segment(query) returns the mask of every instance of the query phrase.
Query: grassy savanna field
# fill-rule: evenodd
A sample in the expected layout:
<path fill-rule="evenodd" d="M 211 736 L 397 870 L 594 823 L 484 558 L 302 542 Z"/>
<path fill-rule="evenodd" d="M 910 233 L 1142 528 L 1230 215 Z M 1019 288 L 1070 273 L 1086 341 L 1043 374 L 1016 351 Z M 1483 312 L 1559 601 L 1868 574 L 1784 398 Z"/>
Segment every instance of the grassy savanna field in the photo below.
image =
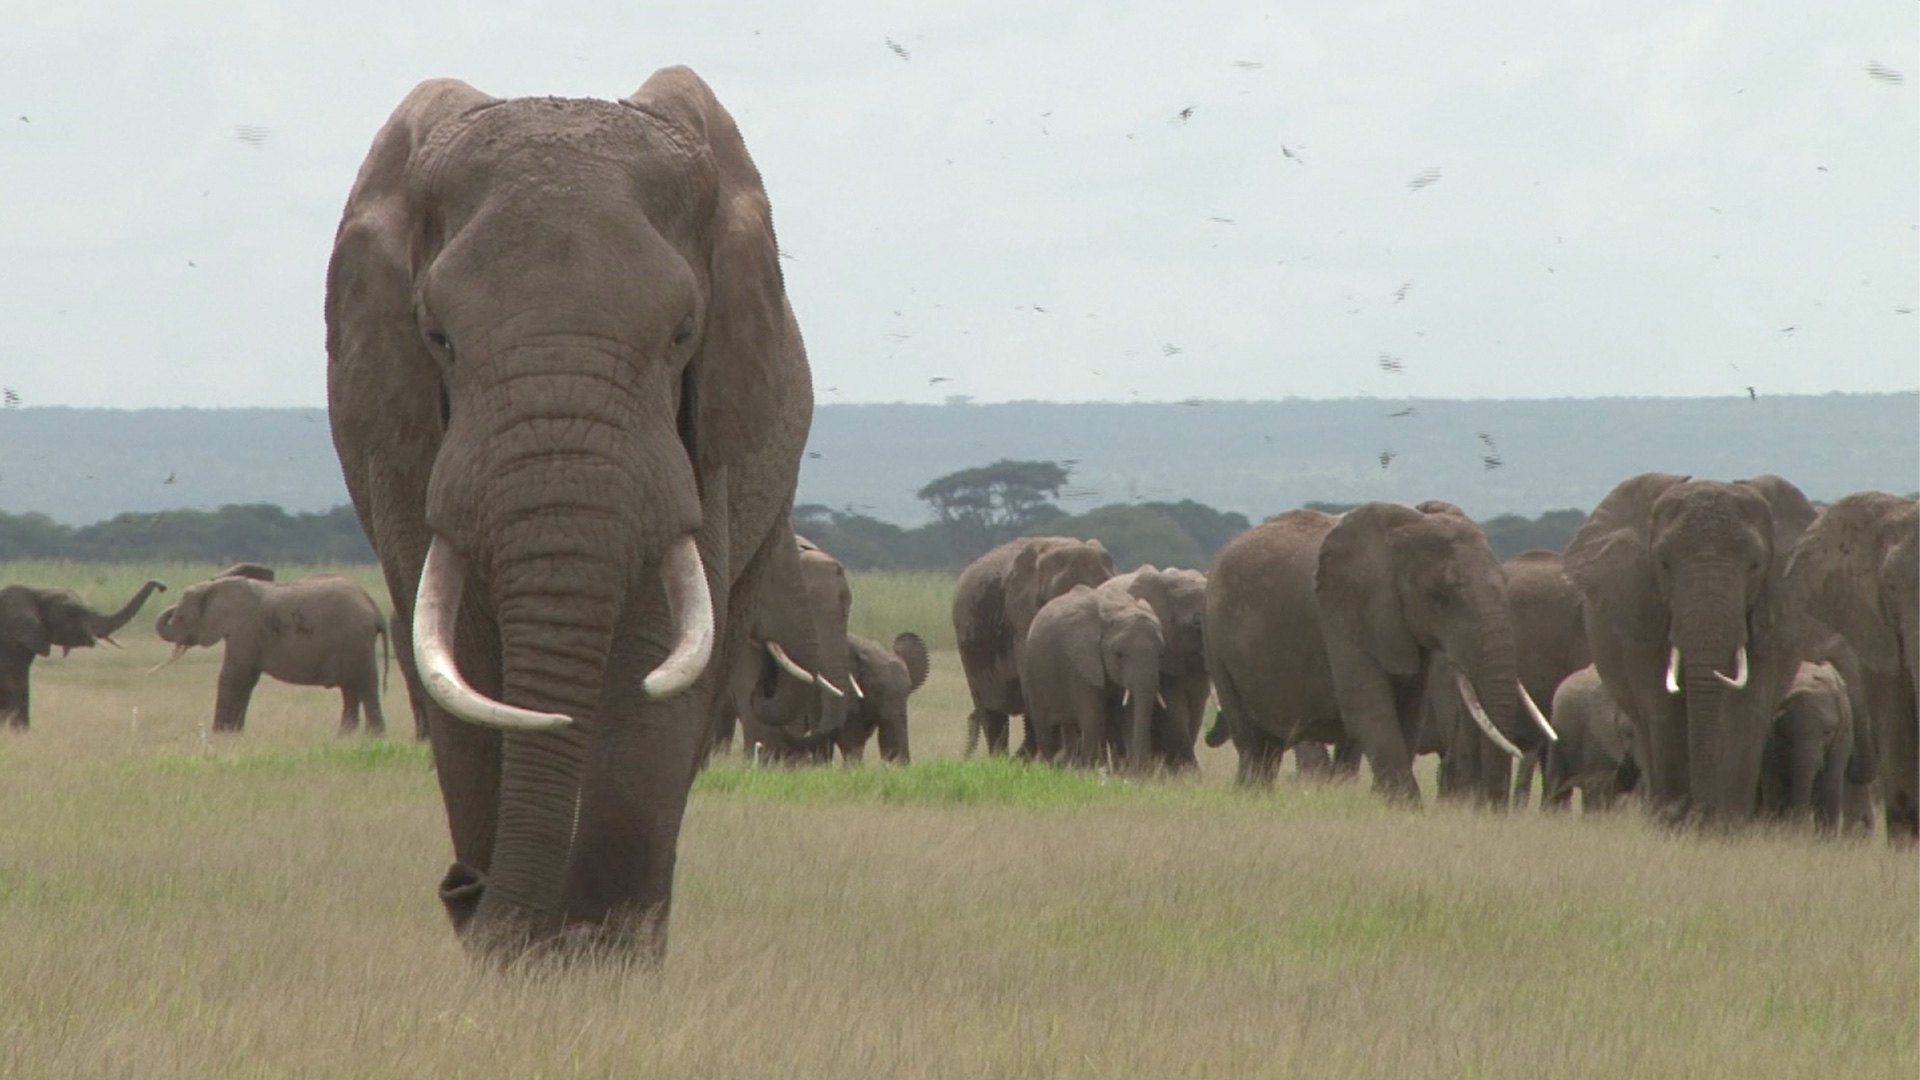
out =
<path fill-rule="evenodd" d="M 170 583 L 111 648 L 35 663 L 33 731 L 0 737 L 0 1075 L 11 1077 L 1148 1077 L 1908 1077 L 1920 1072 L 1920 940 L 1915 856 L 1872 843 L 1820 843 L 1787 834 L 1716 840 L 1667 836 L 1628 812 L 1609 820 L 1389 811 L 1359 786 L 1314 787 L 1285 776 L 1271 796 L 1232 792 L 1232 750 L 1203 751 L 1200 781 L 1123 783 L 1000 762 L 958 762 L 966 708 L 940 576 L 856 575 L 856 627 L 877 639 L 915 628 L 936 648 L 933 677 L 913 703 L 913 767 L 785 771 L 722 761 L 698 782 L 683 833 L 670 958 L 656 974 L 587 970 L 484 974 L 466 963 L 431 892 L 450 855 L 438 793 L 396 682 L 387 741 L 336 739 L 337 694 L 262 681 L 243 735 L 206 738 L 219 651 L 201 650 L 149 677 L 168 649 L 150 631 L 158 609 L 213 568 L 9 564 L 3 581 L 67 585 L 110 609 L 150 574 Z M 384 603 L 377 573 L 353 570 Z"/>

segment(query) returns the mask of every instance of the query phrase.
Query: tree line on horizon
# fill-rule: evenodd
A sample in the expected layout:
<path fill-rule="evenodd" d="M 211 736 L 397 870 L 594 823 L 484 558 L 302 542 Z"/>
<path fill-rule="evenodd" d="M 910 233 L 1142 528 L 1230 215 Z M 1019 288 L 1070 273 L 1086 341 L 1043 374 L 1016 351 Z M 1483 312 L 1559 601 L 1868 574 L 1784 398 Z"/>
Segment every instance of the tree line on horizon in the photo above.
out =
<path fill-rule="evenodd" d="M 916 493 L 932 513 L 932 521 L 910 529 L 844 508 L 807 504 L 794 508 L 793 528 L 838 557 L 850 569 L 957 570 L 1000 543 L 1024 535 L 1066 535 L 1102 541 L 1123 570 L 1144 564 L 1205 568 L 1224 544 L 1253 523 L 1243 514 L 1219 510 L 1193 500 L 1113 503 L 1074 514 L 1057 504 L 1069 488 L 1071 468 L 1060 463 L 1004 460 L 936 477 Z M 87 526 L 67 526 L 41 513 L 0 514 L 0 560 L 60 560 L 91 563 L 162 562 L 324 564 L 370 564 L 377 561 L 350 505 L 316 513 L 289 513 L 274 504 L 230 504 L 215 510 L 132 511 Z M 1563 549 L 1586 518 L 1586 511 L 1565 508 L 1530 519 L 1510 513 L 1482 522 L 1497 555 L 1504 557 L 1529 548 Z M 1310 501 L 1306 507 L 1337 514 L 1352 505 Z"/>

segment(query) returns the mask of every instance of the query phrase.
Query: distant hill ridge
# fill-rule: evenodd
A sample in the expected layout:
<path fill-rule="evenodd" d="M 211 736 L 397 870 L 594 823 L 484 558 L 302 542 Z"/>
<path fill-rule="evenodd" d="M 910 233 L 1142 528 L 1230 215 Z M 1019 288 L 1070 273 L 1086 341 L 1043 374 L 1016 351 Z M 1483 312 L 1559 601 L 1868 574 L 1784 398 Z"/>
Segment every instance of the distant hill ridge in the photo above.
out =
<path fill-rule="evenodd" d="M 907 526 L 929 516 L 913 493 L 937 475 L 1004 457 L 1072 462 L 1072 486 L 1062 505 L 1076 513 L 1105 503 L 1189 499 L 1258 519 L 1308 501 L 1450 499 L 1477 516 L 1589 507 L 1624 476 L 1653 469 L 1729 479 L 1775 471 L 1820 500 L 1871 487 L 1907 493 L 1920 488 L 1920 397 L 1906 393 L 1776 397 L 1505 400 L 1346 399 L 1178 404 L 1069 403 L 820 405 L 796 501 L 856 511 Z M 323 409 L 184 409 L 114 410 L 49 407 L 0 410 L 0 512 L 43 512 L 62 524 L 84 525 L 121 513 L 268 502 L 292 512 L 323 511 L 347 501 Z"/>

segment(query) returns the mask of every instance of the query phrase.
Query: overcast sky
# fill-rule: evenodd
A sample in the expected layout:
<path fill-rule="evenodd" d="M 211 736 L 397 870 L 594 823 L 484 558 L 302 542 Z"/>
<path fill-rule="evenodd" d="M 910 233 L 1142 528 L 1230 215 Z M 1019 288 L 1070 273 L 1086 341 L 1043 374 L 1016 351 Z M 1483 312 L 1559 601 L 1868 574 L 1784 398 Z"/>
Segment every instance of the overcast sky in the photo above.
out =
<path fill-rule="evenodd" d="M 576 3 L 560 18 L 517 4 L 350 0 L 296 5 L 64 1 L 11 6 L 0 45 L 0 380 L 28 405 L 213 406 L 324 404 L 322 278 L 341 204 L 375 130 L 419 79 L 454 75 L 493 95 L 625 96 L 661 65 L 692 65 L 734 113 L 765 178 L 820 401 L 1155 400 L 1353 396 L 1525 397 L 1903 391 L 1919 385 L 1920 5 L 1692 2 L 1502 5 L 1499 20 L 1461 22 L 1458 5 L 1177 3 L 697 4 Z"/>

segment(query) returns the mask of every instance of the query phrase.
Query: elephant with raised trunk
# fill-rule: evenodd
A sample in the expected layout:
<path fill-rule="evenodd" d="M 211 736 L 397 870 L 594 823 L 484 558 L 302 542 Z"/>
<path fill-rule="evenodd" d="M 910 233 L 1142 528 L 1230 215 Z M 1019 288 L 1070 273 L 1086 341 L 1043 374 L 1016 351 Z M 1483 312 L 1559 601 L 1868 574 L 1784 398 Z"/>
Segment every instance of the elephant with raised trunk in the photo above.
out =
<path fill-rule="evenodd" d="M 1162 704 L 1155 707 L 1167 715 L 1155 717 L 1155 756 L 1170 769 L 1197 767 L 1195 752 L 1212 686 L 1206 667 L 1204 634 L 1206 575 L 1190 569 L 1160 569 L 1148 564 L 1100 584 L 1099 589 L 1144 600 L 1150 605 L 1160 623 L 1164 640 L 1159 685 Z"/>
<path fill-rule="evenodd" d="M 908 721 L 908 698 L 923 685 L 930 672 L 930 656 L 922 638 L 910 631 L 896 635 L 890 647 L 863 637 L 849 636 L 852 669 L 848 675 L 853 695 L 845 722 L 833 738 L 846 761 L 861 761 L 866 743 L 877 732 L 882 761 L 904 765 L 911 761 Z"/>
<path fill-rule="evenodd" d="M 149 580 L 117 611 L 103 614 L 71 590 L 14 584 L 0 589 L 0 717 L 12 729 L 25 730 L 30 727 L 30 670 L 35 657 L 47 657 L 56 646 L 64 657 L 73 648 L 90 647 L 101 641 L 119 648 L 111 636 L 124 627 L 138 612 L 152 593 L 167 588 L 159 580 Z"/>
<path fill-rule="evenodd" d="M 1350 736 L 1367 760 L 1376 790 L 1395 801 L 1418 804 L 1419 794 L 1411 766 L 1429 670 L 1443 656 L 1456 666 L 1454 686 L 1470 716 L 1512 755 L 1520 753 L 1512 742 L 1541 720 L 1524 712 L 1504 572 L 1479 526 L 1449 504 L 1368 503 L 1337 517 L 1313 510 L 1287 511 L 1236 537 L 1221 550 L 1209 575 L 1205 632 L 1215 689 L 1240 759 L 1240 784 L 1270 784 L 1281 754 L 1305 739 L 1337 744 Z"/>
<path fill-rule="evenodd" d="M 1164 705 L 1157 709 L 1164 642 L 1163 628 L 1149 603 L 1122 590 L 1096 589 L 1081 585 L 1043 605 L 1030 624 L 1019 667 L 1037 759 L 1050 761 L 1063 758 L 1086 768 L 1103 760 L 1113 728 L 1118 728 L 1122 759 L 1131 771 L 1148 772 L 1155 762 L 1153 728 L 1157 710 L 1164 726 L 1169 718 Z"/>
<path fill-rule="evenodd" d="M 991 755 L 1008 752 L 1010 717 L 1027 712 L 1018 667 L 1029 624 L 1043 605 L 1079 585 L 1098 586 L 1115 575 L 1112 556 L 1099 541 L 1056 537 L 1029 537 L 1009 541 L 980 556 L 963 571 L 956 585 L 952 610 L 958 648 L 973 705 L 968 721 L 966 753 L 970 756 L 983 732 Z M 1023 755 L 1033 752 L 1031 725 L 1021 749 Z"/>
<path fill-rule="evenodd" d="M 1872 731 L 1889 840 L 1911 843 L 1920 840 L 1920 706 L 1915 687 L 1920 684 L 1920 501 L 1871 490 L 1848 495 L 1830 504 L 1798 540 L 1786 573 L 1793 602 L 1845 639 L 1858 661 L 1861 693 Z"/>
<path fill-rule="evenodd" d="M 1807 644 L 1805 626 L 1787 604 L 1783 577 L 1788 555 L 1815 512 L 1799 488 L 1774 475 L 1730 483 L 1648 472 L 1621 482 L 1593 511 L 1566 551 L 1566 572 L 1582 592 L 1588 644 L 1601 679 L 1635 725 L 1635 755 L 1647 775 L 1648 806 L 1661 816 L 1735 825 L 1751 818 L 1767 734 Z"/>
<path fill-rule="evenodd" d="M 736 717 L 746 746 L 759 758 L 830 761 L 837 736 L 851 708 L 851 657 L 848 625 L 851 609 L 851 592 L 843 564 L 808 539 L 797 535 L 793 558 L 776 561 L 763 585 L 748 649 L 741 654 L 733 673 L 729 697 L 718 718 L 718 742 L 730 745 Z"/>
<path fill-rule="evenodd" d="M 229 572 L 189 587 L 156 619 L 155 634 L 176 647 L 154 671 L 177 660 L 190 648 L 225 643 L 211 730 L 232 733 L 243 730 L 250 697 L 263 673 L 291 685 L 339 688 L 342 704 L 339 735 L 353 734 L 364 716 L 368 735 L 384 735 L 385 722 L 380 700 L 387 666 L 388 627 L 376 602 L 356 581 L 342 575 L 317 575 L 285 583 Z"/>
<path fill-rule="evenodd" d="M 439 895 L 460 938 L 475 955 L 506 962 L 534 951 L 657 962 L 664 955 L 677 847 L 688 791 L 729 674 L 746 645 L 767 565 L 794 545 L 790 511 L 813 404 L 802 336 L 786 296 L 767 197 L 737 125 L 704 81 L 683 66 L 660 69 L 627 99 L 494 98 L 456 79 L 428 80 L 409 94 L 377 135 L 348 197 L 328 267 L 326 317 L 331 429 L 355 511 L 378 556 L 393 599 L 393 637 L 415 709 L 425 715 L 455 854 Z"/>

